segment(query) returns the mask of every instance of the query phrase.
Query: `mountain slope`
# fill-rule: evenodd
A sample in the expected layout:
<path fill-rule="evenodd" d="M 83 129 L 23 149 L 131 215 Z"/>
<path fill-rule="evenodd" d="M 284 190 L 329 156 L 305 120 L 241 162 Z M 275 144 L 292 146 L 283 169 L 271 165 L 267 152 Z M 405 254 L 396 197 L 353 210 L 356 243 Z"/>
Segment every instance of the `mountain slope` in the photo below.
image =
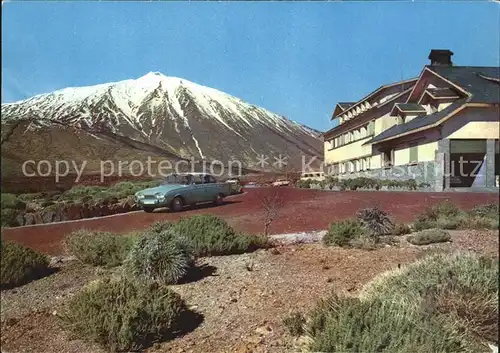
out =
<path fill-rule="evenodd" d="M 254 166 L 258 155 L 268 155 L 271 163 L 280 154 L 288 156 L 292 165 L 300 166 L 302 156 L 322 156 L 322 144 L 318 132 L 264 109 L 245 102 L 240 99 L 214 89 L 199 85 L 183 79 L 171 77 L 155 72 L 136 79 L 87 87 L 69 88 L 33 97 L 23 101 L 2 105 L 2 126 L 13 127 L 21 121 L 28 121 L 23 131 L 28 130 L 30 134 L 47 133 L 57 125 L 57 130 L 85 134 L 98 145 L 103 138 L 121 147 L 127 140 L 132 145 L 139 143 L 151 146 L 156 156 L 160 156 L 211 161 L 219 160 L 225 163 L 229 160 L 238 160 L 248 167 Z M 13 140 L 2 144 L 2 153 L 12 154 L 8 147 L 21 146 Z M 74 155 L 81 146 L 69 144 L 65 149 L 68 155 Z M 49 143 L 44 146 L 50 150 L 59 147 Z M 128 146 L 132 151 L 138 147 Z M 11 139 L 20 134 L 12 134 Z"/>

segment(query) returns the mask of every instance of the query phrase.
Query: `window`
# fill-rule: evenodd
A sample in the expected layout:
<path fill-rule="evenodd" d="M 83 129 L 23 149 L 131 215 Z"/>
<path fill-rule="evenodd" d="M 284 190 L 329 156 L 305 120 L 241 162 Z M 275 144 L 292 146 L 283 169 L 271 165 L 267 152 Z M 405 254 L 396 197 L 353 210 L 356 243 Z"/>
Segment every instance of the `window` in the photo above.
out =
<path fill-rule="evenodd" d="M 360 137 L 363 138 L 367 136 L 367 131 L 366 127 L 362 126 L 364 127 L 361 127 L 360 132 Z"/>
<path fill-rule="evenodd" d="M 192 176 L 195 184 L 201 184 L 205 183 L 205 176 L 203 175 L 194 175 Z"/>
<path fill-rule="evenodd" d="M 373 135 L 374 133 L 374 121 L 371 121 L 368 125 L 368 135 Z"/>
<path fill-rule="evenodd" d="M 393 166 L 393 158 L 394 150 L 390 149 L 392 150 L 387 150 L 382 152 L 382 158 L 383 166 L 385 167 L 389 167 Z"/>
<path fill-rule="evenodd" d="M 409 147 L 409 162 L 412 163 L 418 162 L 418 144 L 410 144 Z"/>
<path fill-rule="evenodd" d="M 366 170 L 369 170 L 370 168 L 370 157 L 369 157 L 365 159 L 365 166 Z"/>
<path fill-rule="evenodd" d="M 366 160 L 362 159 L 360 161 L 360 169 L 362 172 L 365 168 L 365 161 Z"/>

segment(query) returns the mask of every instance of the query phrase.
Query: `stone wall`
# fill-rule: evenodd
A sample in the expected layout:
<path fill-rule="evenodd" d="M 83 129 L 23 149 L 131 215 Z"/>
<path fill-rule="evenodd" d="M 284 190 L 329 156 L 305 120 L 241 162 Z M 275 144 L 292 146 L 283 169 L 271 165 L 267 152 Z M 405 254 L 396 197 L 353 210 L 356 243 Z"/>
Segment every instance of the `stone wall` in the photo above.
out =
<path fill-rule="evenodd" d="M 339 175 L 339 179 L 348 179 L 360 177 L 363 177 L 382 180 L 397 180 L 401 181 L 413 179 L 419 184 L 423 183 L 427 183 L 432 185 L 436 185 L 436 175 L 439 175 L 438 164 L 432 160 L 428 162 L 423 162 L 410 165 L 395 166 L 390 168 L 384 168 Z"/>

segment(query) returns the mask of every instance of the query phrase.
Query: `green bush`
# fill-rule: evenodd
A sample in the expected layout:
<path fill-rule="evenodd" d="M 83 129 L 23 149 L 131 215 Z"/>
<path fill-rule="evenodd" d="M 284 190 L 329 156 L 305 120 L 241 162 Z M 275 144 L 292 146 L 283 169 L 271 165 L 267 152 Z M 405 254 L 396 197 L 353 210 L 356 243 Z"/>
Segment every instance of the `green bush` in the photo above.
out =
<path fill-rule="evenodd" d="M 7 193 L 1 193 L 0 200 L 0 206 L 3 210 L 5 208 L 10 209 L 21 210 L 25 209 L 26 205 L 26 203 L 20 200 L 16 195 Z"/>
<path fill-rule="evenodd" d="M 409 234 L 411 233 L 411 229 L 407 224 L 401 223 L 397 223 L 392 231 L 392 235 L 397 235 L 395 236 Z"/>
<path fill-rule="evenodd" d="M 301 188 L 310 188 L 311 186 L 312 181 L 311 179 L 307 179 L 305 180 L 298 180 L 296 183 L 296 187 Z"/>
<path fill-rule="evenodd" d="M 15 243 L 3 240 L 0 240 L 1 252 L 1 288 L 9 288 L 19 286 L 42 277 L 50 273 L 49 265 L 49 261 L 46 256 L 31 249 Z"/>
<path fill-rule="evenodd" d="M 92 199 L 94 195 L 107 190 L 107 188 L 99 186 L 76 186 L 62 193 L 59 198 L 62 200 L 76 200 L 81 199 L 88 198 Z"/>
<path fill-rule="evenodd" d="M 497 342 L 498 312 L 498 261 L 473 254 L 463 253 L 450 254 L 444 253 L 436 253 L 400 269 L 384 273 L 365 285 L 359 298 L 341 298 L 334 296 L 321 301 L 312 312 L 306 329 L 311 339 L 310 351 L 339 352 L 441 352 L 482 351 L 484 342 Z"/>
<path fill-rule="evenodd" d="M 283 323 L 292 337 L 293 336 L 300 336 L 304 334 L 304 327 L 306 323 L 306 322 L 305 318 L 303 314 L 298 312 L 294 312 L 288 316 L 283 319 Z"/>
<path fill-rule="evenodd" d="M 417 219 L 413 224 L 413 229 L 416 231 L 421 231 L 421 230 L 437 228 L 437 221 L 433 220 L 426 219 L 422 218 L 417 218 Z"/>
<path fill-rule="evenodd" d="M 427 207 L 422 213 L 418 215 L 413 227 L 417 231 L 428 229 L 438 228 L 442 227 L 446 229 L 457 229 L 461 223 L 461 219 L 465 214 L 455 205 L 449 201 L 445 201 L 431 207 Z"/>
<path fill-rule="evenodd" d="M 124 264 L 127 273 L 139 278 L 144 278 L 166 284 L 174 284 L 186 275 L 190 268 L 194 267 L 194 255 L 185 238 L 176 234 L 170 230 L 166 230 L 157 234 L 153 232 L 142 237 L 137 241 L 131 249 Z"/>
<path fill-rule="evenodd" d="M 41 207 L 48 207 L 53 205 L 56 203 L 53 201 L 44 201 L 43 203 L 42 201 Z"/>
<path fill-rule="evenodd" d="M 186 311 L 185 305 L 180 296 L 165 286 L 160 286 L 156 282 L 132 280 L 127 278 L 116 278 L 96 281 L 89 284 L 69 301 L 62 315 L 62 319 L 76 336 L 82 339 L 96 342 L 112 352 L 120 351 L 137 350 L 148 346 L 153 342 L 171 338 L 179 326 L 181 318 Z"/>
<path fill-rule="evenodd" d="M 311 352 L 414 352 L 418 353 L 431 352 L 455 352 L 460 350 L 461 343 L 457 335 L 447 335 L 437 322 L 424 313 L 415 312 L 406 307 L 399 307 L 387 301 L 378 298 L 370 301 L 362 301 L 356 298 L 336 298 L 330 301 L 330 306 L 322 316 L 316 316 L 316 320 L 321 317 L 321 321 L 316 321 L 316 334 L 312 337 Z"/>
<path fill-rule="evenodd" d="M 167 221 L 156 221 L 149 227 L 148 232 L 156 233 L 160 233 L 164 231 L 169 229 L 172 225 L 173 224 Z"/>
<path fill-rule="evenodd" d="M 460 229 L 475 229 L 479 230 L 484 229 L 493 229 L 491 230 L 499 229 L 499 218 L 493 218 L 482 216 L 467 216 L 469 217 L 464 217 L 460 219 Z"/>
<path fill-rule="evenodd" d="M 450 230 L 452 230 L 460 228 L 463 223 L 463 218 L 461 217 L 455 217 L 451 216 L 453 217 L 439 217 L 436 222 L 436 228 Z"/>
<path fill-rule="evenodd" d="M 383 185 L 390 188 L 402 187 L 400 188 L 406 188 L 410 190 L 417 190 L 417 185 L 416 181 L 412 179 L 404 181 L 392 180 L 382 180 L 363 177 L 357 177 L 355 178 L 345 179 L 339 182 L 334 185 L 340 185 L 342 189 L 356 190 L 360 188 L 371 189 L 379 190 Z"/>
<path fill-rule="evenodd" d="M 497 204 L 484 204 L 486 205 L 482 205 L 474 206 L 470 213 L 473 216 L 484 217 L 496 219 L 499 217 L 499 205 Z"/>
<path fill-rule="evenodd" d="M 206 256 L 235 254 L 254 251 L 255 250 L 267 246 L 267 241 L 263 238 L 257 236 L 238 233 L 223 220 L 213 215 L 197 215 L 189 217 L 182 218 L 177 222 L 173 224 L 170 228 L 174 233 L 181 235 L 187 239 L 196 256 Z"/>
<path fill-rule="evenodd" d="M 449 233 L 445 231 L 438 229 L 426 229 L 413 234 L 407 237 L 407 241 L 411 244 L 416 245 L 426 245 L 434 243 L 438 243 L 451 241 L 451 237 Z"/>
<path fill-rule="evenodd" d="M 115 267 L 122 264 L 134 242 L 136 238 L 128 236 L 115 234 L 107 232 L 92 231 L 81 229 L 70 234 L 65 240 L 64 244 L 67 251 L 75 256 L 82 262 L 95 266 Z"/>
<path fill-rule="evenodd" d="M 19 200 L 26 202 L 30 202 L 36 200 L 43 199 L 44 197 L 42 193 L 40 192 L 36 193 L 27 193 L 18 195 Z"/>
<path fill-rule="evenodd" d="M 18 218 L 17 217 L 21 211 L 17 209 L 9 208 L 1 208 L 0 210 L 0 214 L 1 226 L 8 227 L 12 227 L 19 226 L 19 224 L 16 218 Z"/>
<path fill-rule="evenodd" d="M 433 207 L 437 216 L 436 218 L 443 217 L 455 217 L 461 215 L 462 211 L 454 204 L 448 201 L 445 201 L 438 204 Z"/>
<path fill-rule="evenodd" d="M 499 220 L 497 204 L 492 204 L 476 206 L 469 212 L 465 212 L 461 210 L 455 205 L 447 201 L 428 208 L 418 216 L 414 224 L 415 231 L 434 228 L 447 229 L 498 229 Z"/>
<path fill-rule="evenodd" d="M 349 245 L 352 240 L 364 233 L 361 223 L 356 219 L 349 219 L 343 221 L 331 223 L 328 232 L 324 235 L 323 241 L 325 245 L 329 245 L 344 246 Z"/>
<path fill-rule="evenodd" d="M 378 236 L 390 233 L 393 229 L 394 225 L 388 214 L 384 211 L 376 207 L 372 207 L 359 210 L 356 215 L 361 224 L 370 235 L 374 236 Z"/>

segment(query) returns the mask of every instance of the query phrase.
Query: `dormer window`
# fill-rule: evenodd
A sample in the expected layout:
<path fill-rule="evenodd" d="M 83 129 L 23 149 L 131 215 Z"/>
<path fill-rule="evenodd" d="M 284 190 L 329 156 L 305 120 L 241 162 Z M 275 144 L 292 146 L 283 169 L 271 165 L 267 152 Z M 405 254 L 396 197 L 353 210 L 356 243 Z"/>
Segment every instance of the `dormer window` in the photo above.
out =
<path fill-rule="evenodd" d="M 419 104 L 413 103 L 396 103 L 391 111 L 390 116 L 396 117 L 397 123 L 398 125 L 403 124 L 410 120 L 411 120 L 415 117 L 424 115 L 428 114 L 427 108 Z"/>

